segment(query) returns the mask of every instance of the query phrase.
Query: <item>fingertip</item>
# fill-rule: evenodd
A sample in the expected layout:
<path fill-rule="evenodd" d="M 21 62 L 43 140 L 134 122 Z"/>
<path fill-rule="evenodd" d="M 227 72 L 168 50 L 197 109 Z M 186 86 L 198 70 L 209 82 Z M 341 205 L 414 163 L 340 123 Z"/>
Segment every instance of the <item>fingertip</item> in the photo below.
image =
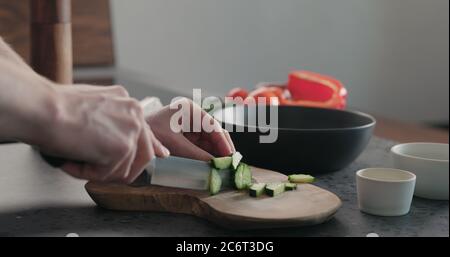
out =
<path fill-rule="evenodd" d="M 170 152 L 165 146 L 160 143 L 155 143 L 154 146 L 154 151 L 156 156 L 161 158 L 165 158 L 169 157 L 171 153 Z"/>
<path fill-rule="evenodd" d="M 212 158 L 213 160 L 214 156 L 206 152 L 204 154 L 200 153 L 197 159 L 202 161 L 209 162 Z"/>
<path fill-rule="evenodd" d="M 132 184 L 134 182 L 135 178 L 131 177 L 127 177 L 129 178 L 124 178 L 123 183 L 127 184 L 128 185 Z"/>
<path fill-rule="evenodd" d="M 222 142 L 215 144 L 215 152 L 222 156 L 228 156 L 234 153 L 235 152 L 232 147 L 229 143 L 228 141 L 224 141 L 226 142 Z"/>
<path fill-rule="evenodd" d="M 225 137 L 228 142 L 231 152 L 231 154 L 235 152 L 236 152 L 235 145 L 234 147 L 234 142 L 233 142 L 229 133 L 227 130 L 223 129 L 223 133 L 225 134 Z"/>
<path fill-rule="evenodd" d="M 153 143 L 154 153 L 157 157 L 165 158 L 170 156 L 171 153 L 170 153 L 169 149 L 162 144 L 154 135 L 153 132 L 150 131 L 150 137 Z"/>
<path fill-rule="evenodd" d="M 162 153 L 163 156 L 160 156 L 166 158 L 170 156 L 171 153 L 170 152 L 168 148 L 167 148 L 163 145 L 161 145 L 161 149 Z"/>
<path fill-rule="evenodd" d="M 136 171 L 133 175 L 133 173 L 130 173 L 130 175 L 123 179 L 123 183 L 128 184 L 128 185 L 133 183 L 141 174 L 143 172 L 145 172 L 145 166 L 143 166 L 140 170 L 139 168 L 139 172 L 136 173 Z"/>

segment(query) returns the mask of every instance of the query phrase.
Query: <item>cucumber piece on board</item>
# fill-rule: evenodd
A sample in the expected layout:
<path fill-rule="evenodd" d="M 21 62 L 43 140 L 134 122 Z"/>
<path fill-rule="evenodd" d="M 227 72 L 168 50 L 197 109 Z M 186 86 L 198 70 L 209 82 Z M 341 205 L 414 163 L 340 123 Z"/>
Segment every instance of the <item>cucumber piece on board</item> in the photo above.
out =
<path fill-rule="evenodd" d="M 220 191 L 222 183 L 222 180 L 218 170 L 213 168 L 210 173 L 209 178 L 209 191 L 211 195 L 215 195 L 216 194 Z"/>
<path fill-rule="evenodd" d="M 243 157 L 239 152 L 235 152 L 232 156 L 232 165 L 233 169 L 237 170 L 239 164 Z"/>
<path fill-rule="evenodd" d="M 294 175 L 289 175 L 288 178 L 289 182 L 296 183 L 310 183 L 314 182 L 315 178 L 313 176 L 302 174 L 292 174 Z"/>
<path fill-rule="evenodd" d="M 281 183 L 271 183 L 267 184 L 265 190 L 267 195 L 271 196 L 272 197 L 276 196 L 284 192 L 285 190 L 285 184 L 280 182 Z"/>
<path fill-rule="evenodd" d="M 293 183 L 285 183 L 285 190 L 288 191 L 296 190 L 297 188 L 297 184 Z"/>
<path fill-rule="evenodd" d="M 249 189 L 249 195 L 253 197 L 258 197 L 264 193 L 266 185 L 265 183 L 255 183 L 254 185 L 253 183 Z"/>
<path fill-rule="evenodd" d="M 232 164 L 232 160 L 233 160 L 231 156 L 227 156 L 225 157 L 213 158 L 212 160 L 212 164 L 214 167 L 215 168 L 221 170 L 230 168 L 230 167 Z"/>
<path fill-rule="evenodd" d="M 248 188 L 252 183 L 252 176 L 250 168 L 247 164 L 243 163 L 240 163 L 234 175 L 234 177 L 235 187 L 240 190 Z"/>

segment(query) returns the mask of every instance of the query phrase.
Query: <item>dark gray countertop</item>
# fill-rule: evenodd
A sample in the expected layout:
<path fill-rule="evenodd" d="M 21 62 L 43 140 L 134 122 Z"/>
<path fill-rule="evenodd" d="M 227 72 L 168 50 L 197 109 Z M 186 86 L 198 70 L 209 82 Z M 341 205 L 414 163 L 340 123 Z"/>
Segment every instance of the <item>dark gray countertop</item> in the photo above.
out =
<path fill-rule="evenodd" d="M 394 143 L 374 137 L 366 150 L 354 163 L 344 170 L 330 174 L 319 176 L 316 184 L 337 194 L 343 200 L 343 205 L 334 218 L 326 223 L 311 227 L 236 232 L 225 230 L 198 218 L 179 214 L 114 212 L 97 208 L 84 190 L 85 182 L 74 179 L 62 172 L 51 168 L 28 146 L 21 144 L 12 144 L 0 145 L 0 236 L 64 236 L 70 233 L 76 233 L 82 236 L 365 236 L 369 233 L 376 233 L 382 236 L 449 236 L 449 212 L 448 201 L 433 201 L 414 198 L 410 214 L 402 217 L 378 217 L 361 213 L 358 209 L 356 199 L 355 172 L 361 168 L 378 166 L 383 167 L 389 166 L 388 148 Z M 149 86 L 145 81 L 122 75 L 117 82 L 127 86 L 131 95 L 140 98 L 146 95 L 155 95 L 160 97 L 164 103 L 168 103 L 175 93 Z"/>
<path fill-rule="evenodd" d="M 48 167 L 30 147 L 22 144 L 0 145 L 0 236 L 64 236 L 70 233 L 76 233 L 81 236 L 365 236 L 369 233 L 376 233 L 381 236 L 449 236 L 449 212 L 448 201 L 433 201 L 414 198 L 411 211 L 408 215 L 400 217 L 380 217 L 368 215 L 360 212 L 357 207 L 354 173 L 360 168 L 377 166 L 389 166 L 388 150 L 392 143 L 375 137 L 364 153 L 349 167 L 341 171 L 319 176 L 316 184 L 337 194 L 343 200 L 343 205 L 333 219 L 323 224 L 310 227 L 237 232 L 225 230 L 198 218 L 180 214 L 116 212 L 97 208 L 84 190 L 84 182 L 73 179 L 64 173 Z"/>

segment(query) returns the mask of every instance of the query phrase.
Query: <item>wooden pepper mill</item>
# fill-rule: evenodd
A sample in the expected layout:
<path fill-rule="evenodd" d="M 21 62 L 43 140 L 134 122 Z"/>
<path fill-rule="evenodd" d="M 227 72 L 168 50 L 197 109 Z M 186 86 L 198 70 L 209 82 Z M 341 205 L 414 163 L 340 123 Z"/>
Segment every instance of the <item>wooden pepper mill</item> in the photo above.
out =
<path fill-rule="evenodd" d="M 31 26 L 31 64 L 35 71 L 44 76 L 60 84 L 71 84 L 73 80 L 72 38 L 71 23 L 71 0 L 30 0 Z"/>

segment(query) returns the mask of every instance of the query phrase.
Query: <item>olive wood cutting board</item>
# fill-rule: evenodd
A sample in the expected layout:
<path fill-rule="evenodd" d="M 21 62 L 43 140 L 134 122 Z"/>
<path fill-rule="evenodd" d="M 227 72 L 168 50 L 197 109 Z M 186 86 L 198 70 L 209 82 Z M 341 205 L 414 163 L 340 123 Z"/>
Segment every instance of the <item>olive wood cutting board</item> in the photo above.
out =
<path fill-rule="evenodd" d="M 88 193 L 97 205 L 110 210 L 131 211 L 150 211 L 180 213 L 192 215 L 202 218 L 229 229 L 253 229 L 302 226 L 320 224 L 331 218 L 341 206 L 341 201 L 335 194 L 311 184 L 299 184 L 297 190 L 289 191 L 274 197 L 264 195 L 257 198 L 249 197 L 248 191 L 226 190 L 212 197 L 207 191 L 203 191 L 157 186 L 134 187 L 125 185 L 88 182 L 85 187 Z M 253 179 L 257 182 L 272 182 L 287 181 L 287 176 L 277 172 L 252 167 Z"/>

